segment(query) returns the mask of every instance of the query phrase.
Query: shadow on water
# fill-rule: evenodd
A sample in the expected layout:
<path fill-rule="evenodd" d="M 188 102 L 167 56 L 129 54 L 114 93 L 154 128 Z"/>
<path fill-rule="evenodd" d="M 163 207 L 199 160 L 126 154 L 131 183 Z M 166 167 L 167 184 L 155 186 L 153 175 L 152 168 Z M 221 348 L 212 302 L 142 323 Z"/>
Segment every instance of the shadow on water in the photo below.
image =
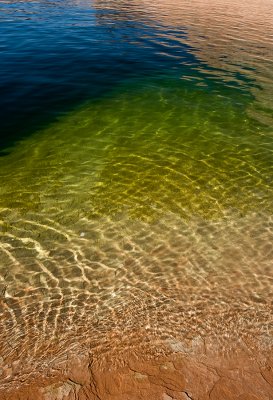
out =
<path fill-rule="evenodd" d="M 184 78 L 189 80 L 189 90 L 194 86 L 202 86 L 202 90 L 217 91 L 234 97 L 234 89 L 238 89 L 240 96 L 246 96 L 250 86 L 255 86 L 250 78 L 240 71 L 232 74 L 230 78 L 231 82 L 222 82 L 218 66 L 209 67 L 206 62 L 198 59 L 199 54 L 194 53 L 194 44 L 188 40 L 188 30 L 182 26 L 168 26 L 164 19 L 155 19 L 135 2 L 129 5 L 123 2 L 118 5 L 112 2 L 90 3 L 84 1 L 50 2 L 12 2 L 6 1 L 1 3 L 0 48 L 1 70 L 0 89 L 1 93 L 0 108 L 1 131 L 0 138 L 0 155 L 7 154 L 10 147 L 23 138 L 59 119 L 63 115 L 91 99 L 98 99 L 108 95 L 123 82 L 135 81 L 137 87 L 150 76 L 158 76 L 159 88 L 161 76 L 172 75 L 174 80 Z"/>
<path fill-rule="evenodd" d="M 95 99 L 105 95 L 122 81 L 152 74 L 176 68 L 177 58 L 183 59 L 193 66 L 196 58 L 190 53 L 188 44 L 175 45 L 171 52 L 175 60 L 166 56 L 163 51 L 166 47 L 172 47 L 173 37 L 166 38 L 165 43 L 156 42 L 157 26 L 141 19 L 128 19 L 128 11 L 124 16 L 112 9 L 97 9 L 84 2 L 67 2 L 63 3 L 33 2 L 26 3 L 4 1 L 0 7 L 2 19 L 0 27 L 0 41 L 1 77 L 0 81 L 1 99 L 0 115 L 1 125 L 0 146 L 4 151 L 15 142 L 56 120 L 61 115 L 90 99 Z M 180 29 L 179 35 L 186 35 Z"/>

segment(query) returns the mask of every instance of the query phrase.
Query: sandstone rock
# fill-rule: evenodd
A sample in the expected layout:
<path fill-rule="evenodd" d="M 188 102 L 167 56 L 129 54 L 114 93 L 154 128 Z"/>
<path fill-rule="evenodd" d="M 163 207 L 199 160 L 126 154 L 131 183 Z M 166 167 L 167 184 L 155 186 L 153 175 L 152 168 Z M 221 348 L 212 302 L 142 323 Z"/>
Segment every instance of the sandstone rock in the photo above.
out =
<path fill-rule="evenodd" d="M 0 386 L 0 399 L 7 400 L 192 400 L 272 400 L 273 396 L 271 359 L 267 360 L 260 368 L 253 358 L 253 354 L 250 358 L 235 355 L 230 359 L 225 359 L 220 355 L 214 359 L 204 357 L 191 356 L 175 353 L 163 357 L 148 359 L 142 357 L 125 359 L 123 365 L 114 367 L 109 360 L 100 361 L 90 360 L 89 356 L 81 357 L 71 357 L 64 363 L 60 363 L 60 368 L 50 372 L 45 370 L 34 376 L 26 376 L 24 380 L 7 383 L 5 387 Z"/>

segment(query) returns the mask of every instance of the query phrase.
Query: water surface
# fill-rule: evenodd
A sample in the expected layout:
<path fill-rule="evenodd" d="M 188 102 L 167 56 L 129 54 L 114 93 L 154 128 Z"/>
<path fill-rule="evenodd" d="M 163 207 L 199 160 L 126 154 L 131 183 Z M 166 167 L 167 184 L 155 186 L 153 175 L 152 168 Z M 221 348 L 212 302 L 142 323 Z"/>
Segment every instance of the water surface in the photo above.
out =
<path fill-rule="evenodd" d="M 273 7 L 271 1 L 241 3 L 234 0 L 227 4 L 224 0 L 202 1 L 66 1 L 56 2 L 34 1 L 2 1 L 0 8 L 1 105 L 0 212 L 0 262 L 2 307 L 1 328 L 1 355 L 6 363 L 16 362 L 12 374 L 30 367 L 40 369 L 69 350 L 124 354 L 129 347 L 157 353 L 169 351 L 199 351 L 205 340 L 228 352 L 236 344 L 266 350 L 272 346 L 273 162 L 272 98 L 273 94 Z"/>

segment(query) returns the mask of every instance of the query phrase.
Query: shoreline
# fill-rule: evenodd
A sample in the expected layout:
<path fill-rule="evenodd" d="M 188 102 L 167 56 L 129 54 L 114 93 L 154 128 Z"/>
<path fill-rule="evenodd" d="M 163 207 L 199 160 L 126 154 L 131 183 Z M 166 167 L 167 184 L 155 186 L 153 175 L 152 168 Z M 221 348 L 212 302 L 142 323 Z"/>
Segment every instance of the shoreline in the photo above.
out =
<path fill-rule="evenodd" d="M 273 348 L 267 351 L 252 350 L 246 345 L 225 355 L 220 352 L 216 352 L 210 347 L 191 354 L 181 351 L 178 342 L 171 352 L 165 354 L 148 356 L 148 352 L 135 348 L 120 355 L 118 347 L 113 346 L 112 351 L 107 355 L 92 354 L 91 350 L 76 354 L 72 351 L 60 360 L 46 366 L 36 372 L 29 369 L 23 376 L 15 370 L 13 375 L 6 379 L 5 386 L 0 387 L 0 399 L 5 400 L 27 400 L 31 399 L 40 400 L 136 400 L 141 399 L 146 400 L 188 400 L 269 400 L 273 399 Z"/>

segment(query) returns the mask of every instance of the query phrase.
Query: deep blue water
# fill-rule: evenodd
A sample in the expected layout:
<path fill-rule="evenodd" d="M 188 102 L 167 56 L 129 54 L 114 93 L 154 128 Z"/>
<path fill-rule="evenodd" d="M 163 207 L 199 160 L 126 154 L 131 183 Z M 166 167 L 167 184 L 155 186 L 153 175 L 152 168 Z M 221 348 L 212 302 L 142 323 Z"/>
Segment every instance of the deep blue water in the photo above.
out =
<path fill-rule="evenodd" d="M 110 10 L 97 10 L 86 2 L 80 4 L 64 1 L 54 2 L 40 1 L 38 2 L 2 2 L 0 6 L 1 23 L 0 28 L 0 49 L 1 71 L 0 86 L 1 96 L 0 111 L 1 127 L 1 146 L 5 146 L 17 138 L 54 118 L 59 114 L 88 99 L 100 96 L 108 92 L 118 83 L 123 80 L 150 74 L 169 68 L 175 68 L 175 63 L 160 53 L 166 44 L 155 41 L 158 27 L 154 26 L 147 21 L 130 19 Z M 172 48 L 172 54 L 192 64 L 196 61 L 189 51 L 187 45 Z M 184 35 L 183 31 L 168 33 L 176 35 Z M 167 37 L 166 42 L 173 41 Z"/>
<path fill-rule="evenodd" d="M 111 2 L 102 3 L 83 1 L 2 1 L 0 5 L 0 116 L 1 124 L 0 147 L 5 148 L 18 139 L 53 121 L 61 114 L 90 99 L 109 94 L 120 82 L 136 80 L 136 86 L 142 78 L 167 76 L 179 77 L 184 75 L 206 80 L 207 90 L 217 90 L 217 84 L 220 84 L 220 91 L 228 92 L 229 88 L 215 75 L 213 79 L 207 79 L 207 75 L 214 71 L 216 67 L 207 65 L 196 58 L 191 43 L 187 41 L 187 25 L 173 26 L 163 19 L 141 8 L 137 3 Z M 232 72 L 234 79 L 232 87 L 236 88 L 238 78 L 241 84 L 240 89 L 242 95 L 246 83 L 251 84 L 251 79 L 236 71 Z"/>

